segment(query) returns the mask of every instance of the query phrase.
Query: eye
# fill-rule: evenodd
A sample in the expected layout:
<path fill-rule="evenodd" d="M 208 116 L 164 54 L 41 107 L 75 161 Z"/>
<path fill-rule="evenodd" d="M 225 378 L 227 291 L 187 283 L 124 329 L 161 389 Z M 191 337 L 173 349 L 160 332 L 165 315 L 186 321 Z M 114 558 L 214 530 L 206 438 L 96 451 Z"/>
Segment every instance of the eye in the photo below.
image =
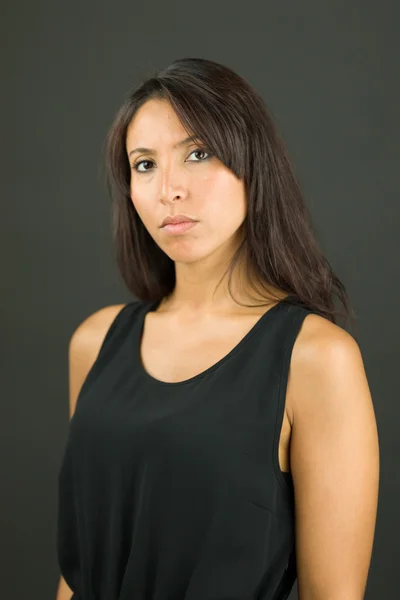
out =
<path fill-rule="evenodd" d="M 200 159 L 201 160 L 191 161 L 192 162 L 203 162 L 207 160 L 213 156 L 214 155 L 201 148 L 197 148 L 191 152 L 189 156 L 192 154 L 197 153 L 204 153 L 208 155 L 204 158 Z M 150 171 L 150 169 L 140 170 L 139 169 L 139 165 L 141 165 L 147 163 L 153 163 L 153 161 L 151 160 L 146 159 L 146 160 L 139 161 L 132 166 L 133 169 L 140 173 L 145 173 Z"/>
<path fill-rule="evenodd" d="M 211 157 L 211 154 L 206 151 L 206 150 L 202 148 L 198 148 L 191 152 L 191 154 L 198 153 L 204 153 L 209 155 L 207 157 L 202 159 L 199 161 L 194 161 L 197 162 L 202 162 L 206 160 Z"/>
<path fill-rule="evenodd" d="M 142 172 L 146 172 L 149 170 L 145 169 L 144 171 L 139 171 L 139 165 L 146 163 L 150 163 L 154 161 L 148 160 L 141 160 L 143 161 L 139 161 L 132 166 L 132 168 L 139 172 L 144 173 Z"/>

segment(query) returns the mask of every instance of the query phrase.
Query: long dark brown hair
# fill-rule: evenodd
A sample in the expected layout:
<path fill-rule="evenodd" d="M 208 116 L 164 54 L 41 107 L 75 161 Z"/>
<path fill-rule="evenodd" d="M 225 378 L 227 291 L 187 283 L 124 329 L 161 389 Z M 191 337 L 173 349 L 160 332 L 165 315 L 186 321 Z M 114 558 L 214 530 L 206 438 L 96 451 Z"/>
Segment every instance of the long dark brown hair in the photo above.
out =
<path fill-rule="evenodd" d="M 149 99 L 161 99 L 169 101 L 188 134 L 197 136 L 212 153 L 244 183 L 248 205 L 246 218 L 243 223 L 243 239 L 227 269 L 229 291 L 233 271 L 239 259 L 243 262 L 251 287 L 261 293 L 270 286 L 288 293 L 293 301 L 315 311 L 336 324 L 338 314 L 355 323 L 355 315 L 350 305 L 346 290 L 318 245 L 310 216 L 284 145 L 261 96 L 249 83 L 230 68 L 210 60 L 198 58 L 184 58 L 175 61 L 165 69 L 147 76 L 140 86 L 130 91 L 116 115 L 105 139 L 105 164 L 106 184 L 113 204 L 113 233 L 117 263 L 124 281 L 131 293 L 140 300 L 151 302 L 160 301 L 170 295 L 175 285 L 175 264 L 155 242 L 143 224 L 135 209 L 130 196 L 130 168 L 126 148 L 126 134 L 128 126 L 137 110 Z M 335 298 L 341 302 L 344 310 L 335 308 Z"/>

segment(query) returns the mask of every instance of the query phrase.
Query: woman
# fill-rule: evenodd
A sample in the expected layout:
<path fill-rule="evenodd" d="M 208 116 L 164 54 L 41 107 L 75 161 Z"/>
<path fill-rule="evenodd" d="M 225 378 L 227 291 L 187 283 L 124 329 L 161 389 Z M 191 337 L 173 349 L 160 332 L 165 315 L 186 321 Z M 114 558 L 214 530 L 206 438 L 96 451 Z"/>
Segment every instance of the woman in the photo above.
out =
<path fill-rule="evenodd" d="M 180 59 L 130 93 L 108 133 L 106 151 L 107 184 L 114 203 L 114 228 L 118 264 L 128 289 L 139 300 L 103 308 L 87 318 L 75 331 L 70 342 L 70 428 L 59 479 L 58 555 L 62 574 L 57 599 L 136 600 L 287 599 L 297 575 L 300 599 L 360 599 L 364 595 L 373 544 L 378 492 L 379 458 L 376 421 L 361 354 L 355 338 L 338 324 L 334 296 L 340 299 L 349 318 L 350 310 L 345 289 L 318 247 L 309 216 L 287 155 L 261 97 L 244 79 L 225 66 L 205 59 Z"/>

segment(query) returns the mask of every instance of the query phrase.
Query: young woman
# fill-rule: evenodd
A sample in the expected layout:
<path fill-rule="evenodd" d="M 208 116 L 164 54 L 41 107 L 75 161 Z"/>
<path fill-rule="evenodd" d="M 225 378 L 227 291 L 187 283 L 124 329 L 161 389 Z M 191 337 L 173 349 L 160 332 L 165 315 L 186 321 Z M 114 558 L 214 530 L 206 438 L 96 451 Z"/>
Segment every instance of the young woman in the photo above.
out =
<path fill-rule="evenodd" d="M 378 492 L 379 456 L 376 422 L 360 349 L 354 337 L 336 322 L 339 314 L 349 317 L 351 311 L 345 289 L 319 248 L 302 195 L 284 148 L 263 101 L 247 81 L 227 67 L 206 59 L 179 59 L 130 94 L 116 116 L 106 140 L 107 185 L 114 203 L 114 228 L 118 266 L 134 299 L 126 304 L 105 307 L 88 317 L 75 331 L 70 342 L 70 428 L 59 477 L 58 556 L 62 575 L 56 599 L 103 600 L 286 600 L 297 577 L 300 600 L 360 600 L 364 595 L 373 544 Z M 335 297 L 343 303 L 344 313 L 334 308 Z"/>

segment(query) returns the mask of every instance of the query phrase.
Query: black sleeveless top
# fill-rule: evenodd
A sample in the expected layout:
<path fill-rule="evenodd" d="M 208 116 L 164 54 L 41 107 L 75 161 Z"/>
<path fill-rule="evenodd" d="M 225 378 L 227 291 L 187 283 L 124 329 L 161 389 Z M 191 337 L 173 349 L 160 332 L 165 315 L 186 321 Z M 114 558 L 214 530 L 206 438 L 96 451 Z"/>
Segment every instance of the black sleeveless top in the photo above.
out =
<path fill-rule="evenodd" d="M 182 382 L 168 383 L 155 379 L 146 372 L 141 362 L 140 347 L 145 314 L 159 304 L 136 301 L 124 305 L 109 328 L 98 355 L 82 386 L 69 427 L 65 451 L 59 472 L 57 550 L 61 573 L 78 600 L 286 600 L 296 579 L 294 527 L 294 489 L 291 475 L 279 469 L 279 442 L 292 348 L 305 316 L 313 311 L 289 302 L 288 297 L 267 310 L 240 342 L 224 357 L 205 371 Z"/>

